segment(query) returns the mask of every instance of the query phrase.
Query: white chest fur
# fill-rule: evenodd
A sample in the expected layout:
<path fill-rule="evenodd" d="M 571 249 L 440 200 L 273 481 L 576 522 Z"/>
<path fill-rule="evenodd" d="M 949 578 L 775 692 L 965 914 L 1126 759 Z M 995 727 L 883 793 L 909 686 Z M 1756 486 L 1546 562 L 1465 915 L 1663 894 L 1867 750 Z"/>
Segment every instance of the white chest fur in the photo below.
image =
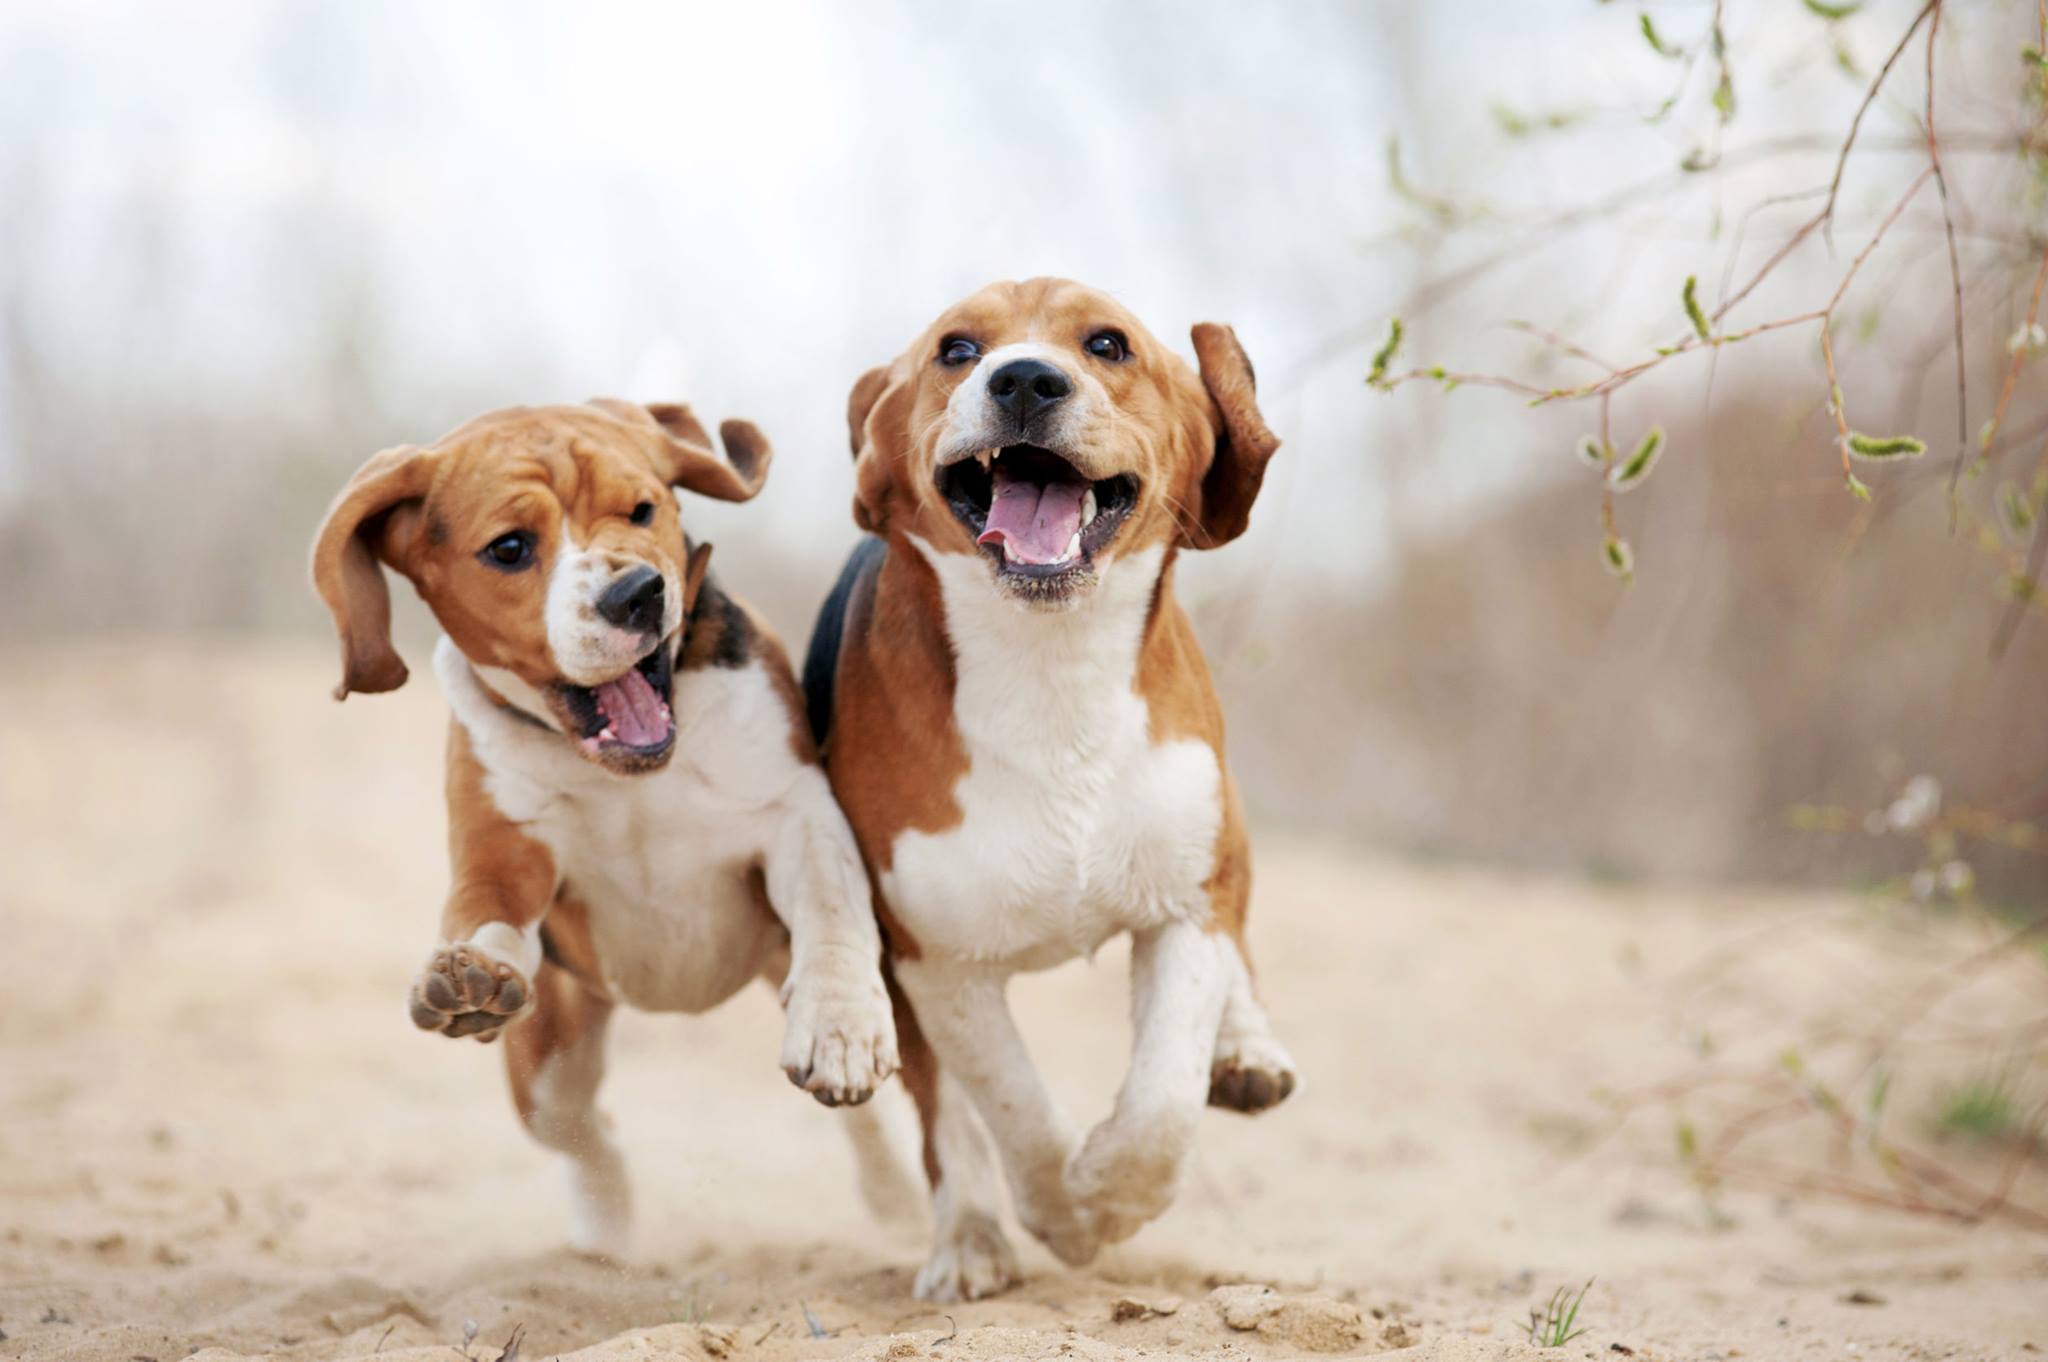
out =
<path fill-rule="evenodd" d="M 971 764 L 952 792 L 964 815 L 959 825 L 933 835 L 912 830 L 898 836 L 880 888 L 923 950 L 1038 969 L 1093 950 L 1113 934 L 1208 912 L 1202 886 L 1211 874 L 1221 813 L 1220 771 L 1215 754 L 1202 740 L 1151 741 L 1146 704 L 1134 689 L 1138 650 L 1164 550 L 1143 550 L 1107 565 L 1097 589 L 1075 609 L 1056 613 L 1029 612 L 998 596 L 980 559 L 935 552 L 918 543 L 939 578 L 956 665 L 955 720 Z"/>
<path fill-rule="evenodd" d="M 434 656 L 439 683 L 486 773 L 485 788 L 502 813 L 551 849 L 562 884 L 585 908 L 606 981 L 619 999 L 648 1010 L 701 1011 L 717 1004 L 758 974 L 782 940 L 781 928 L 749 883 L 780 823 L 781 802 L 793 783 L 818 774 L 797 762 L 787 743 L 788 717 L 760 665 L 677 672 L 674 706 L 679 728 L 676 754 L 663 770 L 635 778 L 610 774 L 581 757 L 561 738 L 494 705 L 459 650 L 443 637 Z"/>

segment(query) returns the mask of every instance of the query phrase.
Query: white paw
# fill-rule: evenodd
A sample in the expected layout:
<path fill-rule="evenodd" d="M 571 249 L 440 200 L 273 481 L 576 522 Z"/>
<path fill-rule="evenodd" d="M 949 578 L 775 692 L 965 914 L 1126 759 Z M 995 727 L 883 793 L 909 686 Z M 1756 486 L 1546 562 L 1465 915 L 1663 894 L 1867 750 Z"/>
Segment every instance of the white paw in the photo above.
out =
<path fill-rule="evenodd" d="M 936 1241 L 930 1258 L 917 1275 L 914 1291 L 916 1298 L 938 1304 L 978 1299 L 1001 1292 L 1021 1280 L 1015 1254 L 996 1221 L 984 1214 L 965 1214 Z"/>
<path fill-rule="evenodd" d="M 1208 1105 L 1251 1114 L 1266 1110 L 1286 1099 L 1300 1085 L 1292 1055 L 1268 1032 L 1261 1030 L 1219 1036 L 1213 1059 Z"/>
<path fill-rule="evenodd" d="M 821 953 L 799 972 L 793 972 L 785 984 L 786 1024 L 781 1065 L 792 1081 L 828 1106 L 863 1103 L 899 1066 L 892 1011 L 880 976 L 878 962 L 853 952 Z"/>
<path fill-rule="evenodd" d="M 1168 1208 L 1177 1189 L 1181 1160 L 1188 1141 L 1169 1132 L 1111 1118 L 1096 1127 L 1066 1165 L 1065 1186 L 1081 1224 L 1103 1244 L 1126 1240 Z"/>
<path fill-rule="evenodd" d="M 1063 1168 L 1055 1164 L 1043 1179 L 1033 1179 L 1043 1185 L 1018 1187 L 1014 1197 L 1017 1216 L 1024 1228 L 1043 1243 L 1063 1262 L 1071 1266 L 1085 1265 L 1095 1257 L 1100 1246 L 1099 1234 L 1071 1198 Z"/>

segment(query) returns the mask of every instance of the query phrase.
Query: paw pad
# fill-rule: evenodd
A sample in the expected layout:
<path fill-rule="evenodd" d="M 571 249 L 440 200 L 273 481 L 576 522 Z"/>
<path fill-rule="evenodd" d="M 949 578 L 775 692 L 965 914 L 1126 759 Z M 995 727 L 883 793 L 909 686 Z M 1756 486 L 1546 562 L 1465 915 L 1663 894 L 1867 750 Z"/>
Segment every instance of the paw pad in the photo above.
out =
<path fill-rule="evenodd" d="M 467 947 L 444 947 L 434 953 L 411 993 L 410 1012 L 416 1026 L 453 1037 L 472 1036 L 484 1042 L 494 1040 L 499 1031 L 521 1011 L 530 996 L 529 985 L 517 969 Z"/>
<path fill-rule="evenodd" d="M 1277 1105 L 1293 1092 L 1296 1084 L 1294 1072 L 1285 1069 L 1273 1070 L 1261 1067 L 1219 1063 L 1213 1070 L 1208 1104 L 1248 1114 L 1257 1113 Z"/>

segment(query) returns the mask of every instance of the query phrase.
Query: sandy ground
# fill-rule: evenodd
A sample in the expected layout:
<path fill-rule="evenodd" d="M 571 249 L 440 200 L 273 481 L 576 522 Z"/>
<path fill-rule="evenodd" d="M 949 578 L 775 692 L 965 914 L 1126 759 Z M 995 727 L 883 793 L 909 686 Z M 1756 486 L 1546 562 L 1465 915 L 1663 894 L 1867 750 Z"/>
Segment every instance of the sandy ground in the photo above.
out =
<path fill-rule="evenodd" d="M 1211 1114 L 1194 1176 L 1169 1215 L 1080 1273 L 1027 1246 L 1027 1283 L 1004 1298 L 934 1312 L 909 1297 L 922 1228 L 878 1225 L 859 1202 L 836 1115 L 796 1095 L 775 1067 L 779 1017 L 764 990 L 704 1018 L 629 1017 L 617 1030 L 608 1096 L 638 1180 L 639 1245 L 623 1267 L 580 1260 L 562 1249 L 565 1189 L 509 1112 L 496 1051 L 414 1032 L 402 1000 L 434 926 L 443 877 L 438 791 L 442 709 L 429 681 L 336 707 L 327 649 L 229 644 L 14 652 L 0 662 L 0 907 L 6 983 L 0 1018 L 0 1355 L 169 1362 L 189 1354 L 448 1359 L 474 1320 L 473 1356 L 489 1360 L 522 1328 L 524 1357 L 1270 1357 L 1407 1349 L 1418 1358 L 2023 1357 L 2048 1346 L 2048 1237 L 1729 1190 L 1713 1217 L 1674 1161 L 1671 1114 L 1651 1113 L 1615 1131 L 1593 1094 L 1685 1072 L 1701 1048 L 1761 1054 L 1843 1023 L 1979 939 L 1843 899 L 1751 892 L 1650 892 L 1419 866 L 1263 833 L 1252 927 L 1272 1011 L 1307 1080 L 1290 1104 L 1258 1120 Z M 1106 1111 L 1128 1034 L 1120 954 L 1022 984 L 1023 1023 L 1064 1102 L 1080 1117 Z M 1554 1353 L 1518 1341 L 1516 1322 L 1555 1286 L 1591 1279 L 1585 1336 Z M 1118 1319 L 1120 1297 L 1168 1311 Z"/>

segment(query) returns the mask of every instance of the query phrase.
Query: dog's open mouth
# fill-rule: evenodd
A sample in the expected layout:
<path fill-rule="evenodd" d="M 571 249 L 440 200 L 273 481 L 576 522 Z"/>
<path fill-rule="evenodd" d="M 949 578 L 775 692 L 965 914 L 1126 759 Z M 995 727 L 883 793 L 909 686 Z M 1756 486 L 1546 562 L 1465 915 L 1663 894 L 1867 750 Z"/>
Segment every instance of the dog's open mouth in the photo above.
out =
<path fill-rule="evenodd" d="M 673 640 L 664 640 L 653 651 L 617 678 L 591 688 L 561 682 L 558 693 L 572 731 L 586 755 L 620 765 L 660 762 L 667 756 L 677 737 L 671 702 L 673 682 Z"/>
<path fill-rule="evenodd" d="M 1004 573 L 1046 579 L 1082 569 L 1112 539 L 1137 501 L 1138 479 L 1126 474 L 1090 482 L 1064 456 L 1033 445 L 1010 445 L 996 451 L 992 457 L 964 459 L 941 470 L 940 489 L 954 513 Z"/>

